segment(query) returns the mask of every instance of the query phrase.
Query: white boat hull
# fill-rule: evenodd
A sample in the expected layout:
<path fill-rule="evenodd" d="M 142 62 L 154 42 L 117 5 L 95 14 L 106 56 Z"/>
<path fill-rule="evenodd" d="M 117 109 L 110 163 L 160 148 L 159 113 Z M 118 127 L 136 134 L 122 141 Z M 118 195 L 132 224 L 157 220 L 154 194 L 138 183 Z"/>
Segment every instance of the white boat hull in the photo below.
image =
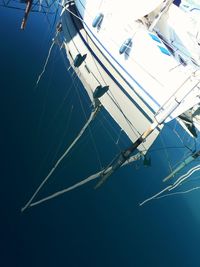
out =
<path fill-rule="evenodd" d="M 93 93 L 97 86 L 102 85 L 102 86 L 109 85 L 109 91 L 99 99 L 101 103 L 108 112 L 130 139 L 133 142 L 150 126 L 154 119 L 154 113 L 134 91 L 127 81 L 104 55 L 87 33 L 80 20 L 67 11 L 62 14 L 62 23 L 64 35 L 64 44 L 67 55 L 71 65 L 78 76 L 92 101 L 93 101 Z M 149 138 L 143 144 L 139 146 L 138 150 L 148 150 L 151 145 L 159 134 L 162 127 L 158 127 Z M 82 65 L 78 68 L 74 68 L 74 59 L 79 54 L 83 55 L 88 54 Z M 73 12 L 75 12 L 74 8 L 72 7 Z"/>

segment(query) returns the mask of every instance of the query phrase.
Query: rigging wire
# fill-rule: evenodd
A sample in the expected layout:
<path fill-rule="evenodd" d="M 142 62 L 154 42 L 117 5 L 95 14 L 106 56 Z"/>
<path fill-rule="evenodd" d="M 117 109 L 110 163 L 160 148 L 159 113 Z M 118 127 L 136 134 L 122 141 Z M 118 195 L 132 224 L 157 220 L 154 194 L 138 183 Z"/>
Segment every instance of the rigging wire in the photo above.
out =
<path fill-rule="evenodd" d="M 186 82 L 186 81 L 185 80 L 185 82 Z"/>
<path fill-rule="evenodd" d="M 80 20 L 84 23 L 85 23 L 80 17 L 75 14 L 73 13 L 75 12 L 73 12 L 66 7 L 63 7 L 63 10 L 65 10 L 69 12 L 74 16 Z M 190 75 L 184 82 L 183 80 L 183 84 L 179 86 L 172 96 L 171 95 L 170 99 L 175 95 L 182 85 L 183 85 L 190 79 Z M 89 10 L 84 11 L 87 12 L 89 17 L 92 18 L 92 17 L 88 11 Z M 198 81 L 197 84 L 193 87 L 196 87 L 199 83 Z M 160 110 L 162 108 L 161 106 Z M 159 112 L 158 110 L 157 114 Z M 166 103 L 163 105 L 164 106 Z M 103 28 L 102 30 L 104 30 Z M 110 39 L 110 36 L 109 37 Z M 192 89 L 193 91 L 193 88 Z"/>
<path fill-rule="evenodd" d="M 117 139 L 116 144 L 118 144 L 121 136 L 122 134 L 123 129 L 120 129 L 120 131 Z"/>
<path fill-rule="evenodd" d="M 94 137 L 92 133 L 90 125 L 88 125 L 88 127 L 91 139 L 94 147 L 98 162 L 99 162 L 100 169 L 103 169 L 102 163 L 100 157 L 97 147 L 96 143 L 95 142 Z M 82 110 L 85 117 L 87 119 L 86 113 L 81 99 L 79 92 L 77 88 L 77 86 L 75 89 L 80 103 L 81 105 Z"/>
<path fill-rule="evenodd" d="M 92 132 L 90 132 L 91 138 L 94 146 L 95 152 L 96 152 L 98 161 L 101 168 L 102 170 L 102 165 L 98 151 L 95 143 L 94 138 L 92 134 Z M 66 60 L 63 54 L 64 53 L 61 53 L 64 60 L 64 63 L 67 69 L 69 69 L 67 65 Z M 73 76 L 71 74 L 72 84 L 73 86 L 74 84 L 74 88 L 77 88 L 78 84 L 76 85 L 75 85 L 73 80 Z M 75 43 L 73 42 L 77 50 L 78 53 L 79 51 Z M 76 93 L 78 93 L 79 101 L 82 102 L 78 92 Z M 74 77 L 76 77 L 80 76 L 79 75 L 77 72 L 77 76 Z M 83 95 L 84 97 L 83 99 L 85 99 L 85 94 Z M 82 104 L 82 108 L 83 110 L 83 106 Z M 105 126 L 104 128 L 107 130 Z M 91 73 L 93 74 L 92 71 Z"/>
<path fill-rule="evenodd" d="M 52 128 L 53 124 L 56 120 L 59 114 L 65 103 L 68 98 L 72 88 L 73 88 L 73 83 L 71 83 L 71 85 L 68 89 L 63 99 L 63 100 L 58 108 L 50 122 L 50 123 L 47 127 L 46 132 L 51 131 L 51 126 Z M 48 151 L 44 157 L 42 161 L 42 165 L 41 163 L 40 168 L 39 174 L 40 172 L 42 168 L 42 167 L 46 161 L 49 156 L 52 149 L 52 147 L 49 147 Z M 41 127 L 42 123 L 42 119 L 40 119 L 40 124 L 39 124 Z M 75 75 L 76 83 L 78 80 L 77 75 L 76 77 Z M 51 78 L 51 75 L 50 76 Z"/>
<path fill-rule="evenodd" d="M 127 118 L 119 104 L 114 96 L 111 91 L 106 93 L 112 100 L 121 113 L 125 119 L 130 128 L 135 135 L 137 139 L 138 135 L 137 136 L 135 132 L 136 130 L 136 129 L 128 118 Z M 101 78 L 104 83 L 105 87 L 106 86 L 108 85 L 103 76 L 98 66 L 96 61 L 95 60 L 93 55 L 91 55 L 94 63 L 99 74 Z M 88 35 L 86 33 L 86 40 L 89 45 L 88 39 Z M 137 133 L 140 135 L 138 131 Z M 93 76 L 95 76 L 94 73 Z M 111 97 L 110 95 L 111 93 Z"/>
<path fill-rule="evenodd" d="M 61 139 L 56 150 L 54 154 L 54 159 L 53 157 L 52 163 L 55 162 L 56 159 L 59 151 L 61 149 L 62 145 L 64 142 L 65 136 L 67 133 L 69 129 L 69 127 L 71 120 L 74 107 L 72 104 L 71 107 L 68 118 L 66 124 L 65 130 Z"/>
<path fill-rule="evenodd" d="M 118 132 L 115 128 L 111 123 L 109 119 L 107 118 L 106 117 L 103 113 L 100 114 L 104 120 L 112 130 L 115 134 L 117 137 L 118 133 Z M 115 144 L 116 142 L 116 141 L 113 137 L 111 132 L 108 132 L 108 134 L 113 141 Z M 121 142 L 125 145 L 126 145 L 125 141 L 122 139 L 121 138 Z M 107 129 L 107 128 L 102 121 L 102 124 L 105 129 L 106 131 Z M 120 146 L 119 149 L 121 150 Z M 119 145 L 118 143 L 117 146 Z"/>
<path fill-rule="evenodd" d="M 103 169 L 103 167 L 100 156 L 98 151 L 97 146 L 95 142 L 94 137 L 92 133 L 90 125 L 88 125 L 88 127 L 90 135 L 95 151 L 96 155 L 100 168 L 101 169 Z M 78 88 L 76 87 L 78 86 L 74 86 L 75 88 L 76 93 L 78 97 L 79 101 L 81 105 L 82 110 L 85 117 L 87 119 L 86 113 L 81 99 Z M 78 53 L 80 53 L 79 49 L 78 48 L 73 39 L 72 40 L 72 41 Z M 72 81 L 73 83 L 73 80 Z"/>
<path fill-rule="evenodd" d="M 193 149 L 186 145 L 180 135 L 175 128 L 176 128 L 176 125 L 178 125 L 178 121 L 176 120 L 175 119 L 175 124 L 173 129 L 169 124 L 166 124 L 167 127 L 171 130 L 173 131 L 171 132 L 175 132 L 174 133 L 178 138 L 183 145 L 188 151 L 193 152 Z"/>
<path fill-rule="evenodd" d="M 163 135 L 160 135 L 160 139 L 162 143 L 165 155 L 168 162 L 168 166 L 171 173 L 173 170 L 173 168 L 172 168 L 170 160 L 169 155 L 166 148 L 163 137 L 161 136 Z"/>
<path fill-rule="evenodd" d="M 44 97 L 44 101 L 41 113 L 39 120 L 37 133 L 37 137 L 35 138 L 38 138 L 39 137 L 43 122 L 43 120 L 46 110 L 47 99 L 49 92 L 50 85 L 52 80 L 52 75 L 55 68 L 55 64 L 52 64 L 51 68 L 50 79 L 48 79 L 47 87 L 46 85 L 45 88 L 46 91 Z M 54 53 L 53 58 L 53 63 L 56 55 L 56 53 Z M 54 51 L 56 52 L 56 50 Z"/>
<path fill-rule="evenodd" d="M 28 205 L 26 208 L 26 204 L 24 208 L 22 208 L 22 212 L 23 211 L 29 206 L 33 206 L 37 204 L 36 203 L 40 202 L 39 201 L 31 204 L 32 201 L 35 196 L 34 194 L 33 197 L 31 200 L 31 202 L 27 203 Z M 96 176 L 94 175 L 89 177 L 90 179 L 89 181 L 96 178 Z M 59 164 L 59 160 L 55 165 L 55 168 L 54 166 L 53 170 L 57 167 L 57 163 Z M 39 75 L 38 81 L 38 83 L 41 77 Z M 108 171 L 109 167 L 105 169 L 107 170 L 105 171 Z M 83 110 L 85 115 L 86 115 L 85 112 L 84 108 Z M 80 96 L 78 93 L 79 98 L 80 100 Z M 82 182 L 84 181 L 80 182 L 79 184 L 81 183 L 82 186 Z M 59 194 L 57 193 L 54 194 L 54 196 L 55 198 L 55 194 Z M 41 76 L 44 74 L 42 72 Z M 82 105 L 82 100 L 81 102 L 81 107 Z M 101 173 L 103 172 L 100 172 L 97 174 Z M 37 195 L 37 191 L 36 189 L 36 193 Z M 48 179 L 47 177 L 49 176 L 45 177 Z M 44 179 L 43 183 L 45 181 Z M 51 171 L 50 174 L 51 176 Z M 70 190 L 72 190 L 71 188 Z M 65 192 L 67 192 L 66 190 Z M 45 63 L 46 65 L 46 62 Z M 46 66 L 45 67 L 46 69 Z M 89 128 L 90 130 L 90 127 Z M 95 142 L 94 143 L 95 145 Z M 101 162 L 100 163 L 101 165 Z M 42 185 L 43 187 L 43 184 Z M 73 188 L 74 190 L 74 187 Z M 69 189 L 68 190 L 69 192 Z M 62 191 L 63 193 L 63 190 Z"/>
<path fill-rule="evenodd" d="M 84 22 L 80 17 L 75 14 L 70 10 L 67 8 L 67 11 L 71 13 L 71 14 L 79 19 L 84 23 Z M 184 83 L 189 79 L 188 77 L 185 82 L 184 80 Z M 86 11 L 87 12 L 89 13 L 90 12 Z M 179 89 L 178 87 L 177 91 Z M 89 15 L 91 18 L 90 14 Z"/>
<path fill-rule="evenodd" d="M 108 85 L 107 84 L 104 78 L 97 65 L 93 57 L 94 56 L 92 56 L 94 63 L 99 73 L 101 78 L 104 83 L 104 85 Z M 99 80 L 97 79 L 95 75 L 92 71 L 91 69 L 90 72 L 97 81 L 100 85 L 101 84 Z M 78 53 L 80 53 L 80 52 L 78 48 L 74 42 L 72 39 L 72 41 Z M 104 125 L 102 121 L 102 124 L 104 127 L 107 132 L 107 129 Z M 87 43 L 88 41 L 87 37 L 86 35 Z M 104 119 L 106 119 L 105 116 Z M 113 137 L 112 140 L 114 140 Z M 110 133 L 109 135 L 111 136 Z M 67 68 L 67 65 L 66 66 Z"/>
<path fill-rule="evenodd" d="M 131 127 L 129 128 L 134 128 L 136 131 L 136 129 L 132 124 L 128 118 L 126 117 L 121 108 L 119 104 L 114 97 L 112 93 L 111 94 L 112 96 L 114 100 L 112 100 L 116 103 L 115 104 L 118 108 L 122 114 L 125 118 L 125 119 L 129 125 Z M 104 79 L 102 74 L 101 73 L 101 72 L 98 67 L 96 61 L 95 62 L 93 55 L 92 57 L 94 62 L 99 73 L 102 78 L 102 81 L 103 79 L 105 85 L 107 85 Z M 88 36 L 86 36 L 87 41 L 88 43 Z M 138 133 L 139 135 L 139 132 Z"/>
<path fill-rule="evenodd" d="M 50 128 L 57 119 L 57 118 L 59 115 L 59 114 L 63 108 L 65 104 L 69 97 L 74 85 L 72 82 L 70 86 L 67 90 L 65 95 L 57 109 L 51 120 L 50 125 L 47 127 Z M 78 76 L 74 76 L 76 77 L 73 77 L 75 83 L 75 79 L 78 83 Z"/>
<path fill-rule="evenodd" d="M 131 122 L 124 113 L 121 107 L 120 106 L 120 105 L 114 96 L 111 91 L 110 91 L 106 93 L 112 100 L 125 119 L 130 128 L 136 137 L 137 138 L 140 134 Z M 91 55 L 94 63 L 98 72 L 104 83 L 104 85 L 108 85 L 105 80 L 100 70 L 99 69 L 99 68 L 96 61 L 95 60 L 93 55 Z M 86 40 L 89 45 L 88 39 L 88 35 L 86 33 Z M 146 147 L 142 144 L 142 145 L 144 148 Z M 95 76 L 94 73 L 93 76 Z M 137 131 L 137 135 L 136 133 Z"/>
<path fill-rule="evenodd" d="M 74 15 L 72 11 L 71 13 Z M 70 12 L 69 9 L 68 11 Z M 77 15 L 77 17 L 78 17 L 78 16 Z"/>

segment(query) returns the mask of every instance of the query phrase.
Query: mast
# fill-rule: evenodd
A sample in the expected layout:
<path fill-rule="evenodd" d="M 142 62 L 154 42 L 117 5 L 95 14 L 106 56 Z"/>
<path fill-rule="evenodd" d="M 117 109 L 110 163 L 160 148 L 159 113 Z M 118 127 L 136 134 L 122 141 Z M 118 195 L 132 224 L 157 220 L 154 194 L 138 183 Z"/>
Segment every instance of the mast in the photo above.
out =
<path fill-rule="evenodd" d="M 24 17 L 21 24 L 21 29 L 24 30 L 26 25 L 29 14 L 30 13 L 33 1 L 34 0 L 26 0 L 26 7 Z"/>
<path fill-rule="evenodd" d="M 133 152 L 137 149 L 139 145 L 143 143 L 147 137 L 151 134 L 158 125 L 157 121 L 151 124 L 151 125 L 137 140 L 126 149 L 122 152 L 119 155 L 112 165 L 105 168 L 101 174 L 101 179 L 97 185 L 95 186 L 95 190 L 96 189 L 102 185 L 109 177 L 111 175 L 117 170 L 129 159 Z"/>

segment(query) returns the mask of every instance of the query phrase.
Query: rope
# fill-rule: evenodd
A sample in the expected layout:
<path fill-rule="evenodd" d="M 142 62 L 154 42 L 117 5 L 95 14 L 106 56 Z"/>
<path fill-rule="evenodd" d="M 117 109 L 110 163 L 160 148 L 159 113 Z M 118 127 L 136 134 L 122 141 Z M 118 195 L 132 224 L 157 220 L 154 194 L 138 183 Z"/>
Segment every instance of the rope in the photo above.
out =
<path fill-rule="evenodd" d="M 94 148 L 97 158 L 100 168 L 102 169 L 102 165 L 99 153 L 98 152 L 97 148 L 92 132 L 91 127 L 88 125 L 90 137 L 92 141 Z M 86 114 L 83 104 L 83 102 L 82 101 L 77 87 L 75 86 L 76 93 L 78 97 L 81 107 L 82 110 L 85 117 L 85 118 L 87 117 Z M 97 106 L 97 109 L 99 109 L 99 106 Z"/>

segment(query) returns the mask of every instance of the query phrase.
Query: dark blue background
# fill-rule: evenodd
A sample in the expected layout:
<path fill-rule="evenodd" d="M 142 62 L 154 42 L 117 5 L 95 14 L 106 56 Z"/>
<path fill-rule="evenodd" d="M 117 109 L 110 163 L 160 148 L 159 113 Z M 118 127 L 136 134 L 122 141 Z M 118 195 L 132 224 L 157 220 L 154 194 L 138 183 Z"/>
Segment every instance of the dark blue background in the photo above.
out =
<path fill-rule="evenodd" d="M 71 90 L 62 107 L 61 105 L 71 85 L 71 81 L 58 48 L 54 47 L 46 73 L 38 88 L 34 88 L 37 77 L 41 70 L 50 45 L 52 36 L 43 15 L 32 14 L 28 22 L 27 29 L 23 32 L 19 30 L 22 13 L 7 9 L 0 8 L 0 83 L 1 87 L 0 103 L 1 125 L 0 137 L 1 157 L 1 175 L 0 198 L 1 215 L 0 226 L 0 255 L 1 266 L 17 267 L 64 266 L 76 267 L 124 266 L 185 267 L 189 266 L 196 267 L 200 266 L 199 248 L 200 244 L 199 213 L 200 200 L 198 191 L 186 196 L 173 197 L 155 201 L 143 207 L 139 207 L 137 203 L 163 187 L 161 180 L 167 173 L 166 160 L 163 151 L 152 152 L 152 168 L 137 168 L 133 165 L 120 170 L 99 190 L 93 190 L 94 183 L 89 184 L 82 188 L 37 207 L 33 208 L 21 215 L 20 210 L 57 158 L 73 139 L 85 121 L 75 89 Z M 63 163 L 40 194 L 41 197 L 60 189 L 77 181 L 98 170 L 99 166 L 95 154 L 94 144 L 87 133 L 83 140 Z M 103 165 L 111 159 L 118 151 L 115 144 L 109 138 L 101 124 L 102 116 L 93 124 L 94 137 Z M 68 121 L 73 104 L 73 113 L 69 124 Z M 172 157 L 178 156 L 181 152 L 174 151 Z M 89 111 L 88 104 L 84 102 L 87 115 Z M 153 147 L 160 147 L 159 140 Z M 116 141 L 118 136 L 113 133 L 113 137 Z M 81 93 L 84 100 L 86 94 Z M 77 83 L 80 90 L 81 85 Z"/>

